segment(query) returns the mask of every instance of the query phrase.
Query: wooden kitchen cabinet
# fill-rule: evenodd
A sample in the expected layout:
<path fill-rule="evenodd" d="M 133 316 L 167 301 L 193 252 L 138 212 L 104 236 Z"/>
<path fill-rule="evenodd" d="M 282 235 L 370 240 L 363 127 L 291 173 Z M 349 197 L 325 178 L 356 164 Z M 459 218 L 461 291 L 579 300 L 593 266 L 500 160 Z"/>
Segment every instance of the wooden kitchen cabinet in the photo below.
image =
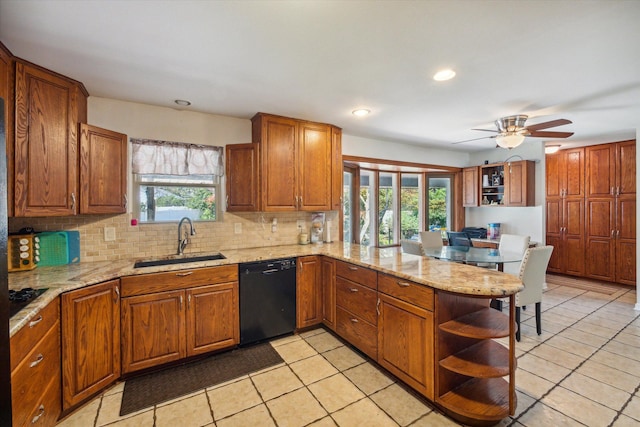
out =
<path fill-rule="evenodd" d="M 255 143 L 249 143 L 247 144 L 230 144 L 225 147 L 226 155 L 226 210 L 230 212 L 254 211 L 258 211 L 259 207 L 258 199 L 259 179 L 258 169 L 259 161 L 259 144 Z"/>
<path fill-rule="evenodd" d="M 507 206 L 535 206 L 535 163 L 532 161 L 526 161 L 507 162 L 505 165 L 505 194 Z"/>
<path fill-rule="evenodd" d="M 467 168 L 464 168 L 462 172 L 463 186 L 463 207 L 475 207 L 479 205 L 479 185 L 478 181 L 479 177 L 479 167 L 471 167 Z"/>
<path fill-rule="evenodd" d="M 253 144 L 238 144 L 227 146 L 226 168 L 227 178 L 228 209 L 232 211 L 326 211 L 340 208 L 342 192 L 341 130 L 335 126 L 261 113 L 257 113 L 252 119 L 252 136 Z"/>
<path fill-rule="evenodd" d="M 4 101 L 4 128 L 6 144 L 7 172 L 7 215 L 10 217 L 14 216 L 13 191 L 13 151 L 14 140 L 13 136 L 14 126 L 13 127 L 14 119 L 14 92 L 13 77 L 14 61 L 13 56 L 9 50 L 0 42 L 0 96 Z"/>
<path fill-rule="evenodd" d="M 33 425 L 38 426 L 54 426 L 61 412 L 60 330 L 59 301 L 57 298 L 51 302 L 33 319 L 15 335 L 10 339 L 11 359 L 12 425 L 17 426 Z"/>
<path fill-rule="evenodd" d="M 128 276 L 122 278 L 122 373 L 128 373 L 156 366 L 188 357 L 235 346 L 239 343 L 239 297 L 237 264 L 225 266 Z"/>
<path fill-rule="evenodd" d="M 297 329 L 309 327 L 322 323 L 323 317 L 322 304 L 323 300 L 322 293 L 322 277 L 321 256 L 305 256 L 297 258 L 296 277 L 296 325 Z"/>
<path fill-rule="evenodd" d="M 78 211 L 78 124 L 87 120 L 87 93 L 82 84 L 19 59 L 15 62 L 15 133 L 13 165 L 14 171 L 14 215 L 21 217 L 46 216 L 64 216 L 75 215 Z"/>
<path fill-rule="evenodd" d="M 62 316 L 62 404 L 64 410 L 71 408 L 97 393 L 120 378 L 120 299 L 119 280 L 113 280 L 99 284 L 64 293 L 61 298 Z"/>
<path fill-rule="evenodd" d="M 127 208 L 127 135 L 82 123 L 80 127 L 80 214 L 108 214 L 125 213 Z"/>
<path fill-rule="evenodd" d="M 573 149 L 561 150 L 554 154 L 546 155 L 546 198 L 561 198 L 584 197 L 585 193 L 585 188 L 584 184 L 585 178 L 584 168 L 585 162 L 585 152 L 584 148 L 577 148 Z"/>
<path fill-rule="evenodd" d="M 336 260 L 326 257 L 322 257 L 321 262 L 322 297 L 323 299 L 322 310 L 323 316 L 322 321 L 325 326 L 334 331 L 336 327 Z"/>
<path fill-rule="evenodd" d="M 433 290 L 424 286 L 399 278 L 379 273 L 378 278 L 379 311 L 378 328 L 378 363 L 428 398 L 433 400 L 434 380 L 434 353 L 433 308 L 434 301 Z"/>

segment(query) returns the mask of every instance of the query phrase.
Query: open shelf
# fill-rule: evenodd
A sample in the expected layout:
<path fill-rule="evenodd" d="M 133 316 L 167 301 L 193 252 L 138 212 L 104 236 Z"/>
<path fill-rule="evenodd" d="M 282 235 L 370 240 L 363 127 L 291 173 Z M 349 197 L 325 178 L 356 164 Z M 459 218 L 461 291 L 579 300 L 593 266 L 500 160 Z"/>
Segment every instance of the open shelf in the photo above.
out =
<path fill-rule="evenodd" d="M 467 423 L 473 419 L 473 424 L 482 425 L 482 420 L 490 423 L 501 420 L 509 415 L 510 401 L 510 396 L 509 383 L 502 378 L 472 378 L 454 389 L 439 397 L 436 402 L 446 409 L 450 410 L 449 414 L 455 418 Z"/>
<path fill-rule="evenodd" d="M 440 366 L 450 371 L 468 376 L 480 378 L 493 378 L 502 377 L 508 375 L 510 371 L 509 356 L 509 349 L 492 340 L 485 340 L 478 343 L 440 361 Z"/>
<path fill-rule="evenodd" d="M 439 325 L 440 330 L 456 335 L 471 338 L 483 339 L 500 338 L 509 336 L 510 331 L 509 326 L 509 317 L 503 313 L 491 308 L 487 307 L 446 322 Z"/>

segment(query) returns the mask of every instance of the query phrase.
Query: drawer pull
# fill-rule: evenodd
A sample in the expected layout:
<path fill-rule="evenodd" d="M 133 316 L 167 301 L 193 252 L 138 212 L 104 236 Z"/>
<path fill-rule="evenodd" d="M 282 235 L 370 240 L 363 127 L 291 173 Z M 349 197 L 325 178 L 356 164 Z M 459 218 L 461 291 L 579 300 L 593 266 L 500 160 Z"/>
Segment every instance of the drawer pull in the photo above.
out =
<path fill-rule="evenodd" d="M 191 272 L 190 270 L 189 272 L 177 273 L 176 274 L 177 277 L 185 277 L 193 274 L 192 270 Z"/>
<path fill-rule="evenodd" d="M 29 327 L 32 328 L 42 321 L 43 320 L 42 315 L 39 315 L 37 318 L 29 322 Z"/>
<path fill-rule="evenodd" d="M 347 267 L 349 268 L 349 270 L 353 271 L 357 271 L 358 269 L 358 267 L 351 266 Z"/>
<path fill-rule="evenodd" d="M 399 282 L 398 280 L 397 284 L 401 287 L 409 287 L 410 285 L 410 283 L 404 282 Z"/>
<path fill-rule="evenodd" d="M 358 319 L 354 318 L 352 318 L 349 320 L 353 323 L 358 323 Z"/>
<path fill-rule="evenodd" d="M 379 317 L 381 313 L 380 310 L 380 305 L 381 301 L 379 297 L 377 300 L 376 307 L 376 312 Z"/>
<path fill-rule="evenodd" d="M 30 368 L 32 368 L 36 366 L 42 362 L 44 358 L 45 357 L 41 354 L 38 354 L 38 355 L 34 361 L 30 363 Z"/>
<path fill-rule="evenodd" d="M 358 292 L 358 289 L 356 288 L 349 288 L 350 292 L 354 293 Z"/>
<path fill-rule="evenodd" d="M 45 412 L 45 408 L 44 405 L 41 404 L 38 409 L 39 411 L 38 415 L 34 416 L 30 423 L 34 424 L 37 423 L 39 419 L 43 416 Z"/>

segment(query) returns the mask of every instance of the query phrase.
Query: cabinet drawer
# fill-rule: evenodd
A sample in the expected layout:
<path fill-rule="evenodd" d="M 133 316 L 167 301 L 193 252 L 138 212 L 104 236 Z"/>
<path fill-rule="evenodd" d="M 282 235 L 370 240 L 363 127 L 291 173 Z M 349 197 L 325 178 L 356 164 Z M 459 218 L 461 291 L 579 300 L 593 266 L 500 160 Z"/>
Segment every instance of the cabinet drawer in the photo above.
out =
<path fill-rule="evenodd" d="M 14 426 L 23 426 L 50 427 L 55 426 L 61 412 L 61 398 L 60 375 L 56 374 L 50 382 L 43 393 L 41 398 L 32 409 L 26 418 L 23 424 L 19 424 L 15 422 L 15 414 L 14 417 Z"/>
<path fill-rule="evenodd" d="M 336 277 L 336 304 L 354 314 L 373 324 L 377 324 L 377 316 L 376 312 L 377 294 L 376 292 L 366 287 L 340 277 Z"/>
<path fill-rule="evenodd" d="M 411 303 L 428 310 L 433 311 L 434 303 L 434 294 L 433 289 L 411 281 L 397 277 L 379 273 L 378 280 L 379 291 L 386 294 L 407 302 Z"/>
<path fill-rule="evenodd" d="M 348 312 L 340 307 L 336 307 L 336 332 L 356 347 L 375 360 L 377 360 L 377 327 Z"/>
<path fill-rule="evenodd" d="M 238 281 L 238 268 L 237 264 L 225 266 L 172 271 L 168 272 L 154 273 L 132 276 L 121 277 L 122 297 L 146 294 L 183 289 L 195 286 L 207 285 L 221 283 Z"/>
<path fill-rule="evenodd" d="M 45 387 L 54 375 L 58 380 L 56 387 L 60 390 L 60 370 L 59 321 L 49 330 L 41 341 L 36 344 L 24 359 L 19 362 L 17 368 L 12 372 L 11 379 L 13 417 L 14 425 L 18 426 L 29 423 L 32 418 L 28 418 L 36 405 L 41 401 L 45 391 Z"/>
<path fill-rule="evenodd" d="M 373 289 L 377 289 L 377 274 L 375 271 L 362 267 L 340 261 L 336 261 L 336 275 L 340 276 Z"/>
<path fill-rule="evenodd" d="M 21 360 L 25 357 L 50 329 L 59 318 L 59 300 L 57 298 L 52 301 L 35 316 L 10 339 L 10 347 L 11 369 L 13 371 Z"/>

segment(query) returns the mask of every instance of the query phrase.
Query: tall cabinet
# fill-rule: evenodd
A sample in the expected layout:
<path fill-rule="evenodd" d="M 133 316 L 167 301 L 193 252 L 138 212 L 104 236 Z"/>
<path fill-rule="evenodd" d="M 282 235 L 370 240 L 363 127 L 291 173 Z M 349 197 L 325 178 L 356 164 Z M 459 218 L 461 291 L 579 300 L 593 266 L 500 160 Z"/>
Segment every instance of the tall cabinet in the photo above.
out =
<path fill-rule="evenodd" d="M 546 155 L 546 197 L 546 243 L 556 247 L 549 263 L 548 271 L 631 285 L 636 284 L 636 189 L 635 140 L 626 141 L 561 151 L 554 155 Z"/>

